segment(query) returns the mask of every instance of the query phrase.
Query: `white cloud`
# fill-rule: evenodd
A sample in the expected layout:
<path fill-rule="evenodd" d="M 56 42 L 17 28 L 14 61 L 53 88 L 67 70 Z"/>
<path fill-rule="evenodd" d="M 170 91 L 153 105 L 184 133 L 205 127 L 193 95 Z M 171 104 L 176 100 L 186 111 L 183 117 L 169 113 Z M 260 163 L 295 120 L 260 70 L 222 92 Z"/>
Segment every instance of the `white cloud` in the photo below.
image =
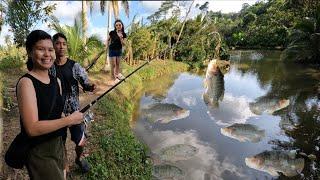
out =
<path fill-rule="evenodd" d="M 96 36 L 97 34 L 99 38 L 104 42 L 106 41 L 107 35 L 108 31 L 107 33 L 107 28 L 105 27 L 91 27 L 89 30 L 88 35 L 90 36 L 95 34 Z"/>
<path fill-rule="evenodd" d="M 154 12 L 158 10 L 160 8 L 163 1 L 141 1 L 142 6 L 144 6 L 148 12 Z"/>
<path fill-rule="evenodd" d="M 53 13 L 53 15 L 57 17 L 59 21 L 64 23 L 65 24 L 69 25 L 73 25 L 75 17 L 77 17 L 81 11 L 81 1 L 53 1 L 49 3 L 51 4 L 56 3 L 56 9 Z"/>
<path fill-rule="evenodd" d="M 211 119 L 215 120 L 218 125 L 224 126 L 231 125 L 235 123 L 246 123 L 247 119 L 256 115 L 252 113 L 249 106 L 249 102 L 247 98 L 243 96 L 237 97 L 229 93 L 225 93 L 224 98 L 222 102 L 219 102 L 219 108 L 212 108 L 208 106 L 208 110 L 207 112 Z"/>
<path fill-rule="evenodd" d="M 6 35 L 10 35 L 11 36 L 11 40 L 12 40 L 13 35 L 9 30 L 10 27 L 8 25 L 4 25 L 3 27 L 2 25 L 2 31 L 0 33 L 0 45 L 5 45 L 5 37 Z"/>
<path fill-rule="evenodd" d="M 205 2 L 209 2 L 208 6 L 208 10 L 216 11 L 220 11 L 223 13 L 237 12 L 241 10 L 242 6 L 242 4 L 247 3 L 251 5 L 258 1 L 256 0 L 219 0 L 199 0 L 195 1 L 195 4 L 197 4 L 197 3 L 201 5 L 205 3 Z"/>

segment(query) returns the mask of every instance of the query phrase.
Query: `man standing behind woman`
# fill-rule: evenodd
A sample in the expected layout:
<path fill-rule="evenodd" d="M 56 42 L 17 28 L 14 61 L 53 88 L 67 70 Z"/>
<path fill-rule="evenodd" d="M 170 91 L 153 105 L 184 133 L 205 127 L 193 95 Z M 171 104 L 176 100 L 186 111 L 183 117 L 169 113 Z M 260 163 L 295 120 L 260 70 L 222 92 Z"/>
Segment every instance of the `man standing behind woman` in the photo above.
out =
<path fill-rule="evenodd" d="M 95 90 L 95 85 L 89 83 L 88 77 L 86 72 L 84 68 L 78 63 L 72 60 L 67 57 L 67 39 L 65 35 L 61 33 L 58 33 L 53 36 L 53 41 L 56 57 L 55 63 L 50 70 L 50 74 L 57 77 L 61 79 L 62 83 L 63 95 L 65 100 L 65 104 L 63 110 L 64 114 L 67 116 L 80 109 L 79 94 L 79 82 L 82 87 L 84 91 L 89 91 L 91 92 Z M 85 131 L 86 129 L 85 125 L 83 124 L 74 125 L 69 128 L 71 136 L 71 139 L 75 144 L 76 157 L 75 162 L 80 168 L 83 173 L 88 172 L 90 168 L 88 162 L 83 158 L 83 154 L 86 137 Z M 66 136 L 63 137 L 64 143 L 66 140 Z M 66 167 L 67 169 L 67 162 Z"/>
<path fill-rule="evenodd" d="M 124 77 L 120 72 L 120 62 L 124 45 L 125 45 L 125 41 L 127 37 L 126 33 L 124 32 L 124 28 L 123 24 L 121 20 L 116 20 L 114 24 L 114 27 L 115 29 L 109 33 L 109 36 L 107 41 L 109 50 L 109 54 L 111 67 L 111 76 L 114 84 L 118 82 L 122 79 L 124 79 Z"/>
<path fill-rule="evenodd" d="M 53 65 L 55 58 L 55 53 L 51 37 L 49 34 L 41 30 L 35 30 L 28 35 L 26 41 L 26 49 L 28 57 L 27 66 L 29 71 L 19 79 L 16 89 L 20 117 L 21 129 L 21 134 L 27 138 L 31 146 L 27 153 L 26 165 L 30 179 L 37 180 L 43 179 L 54 180 L 64 180 L 64 175 L 63 171 L 64 167 L 64 147 L 62 137 L 65 135 L 67 126 L 79 124 L 83 121 L 83 114 L 77 111 L 73 112 L 70 116 L 62 118 L 63 104 L 61 85 L 59 79 L 48 74 L 49 68 Z"/>

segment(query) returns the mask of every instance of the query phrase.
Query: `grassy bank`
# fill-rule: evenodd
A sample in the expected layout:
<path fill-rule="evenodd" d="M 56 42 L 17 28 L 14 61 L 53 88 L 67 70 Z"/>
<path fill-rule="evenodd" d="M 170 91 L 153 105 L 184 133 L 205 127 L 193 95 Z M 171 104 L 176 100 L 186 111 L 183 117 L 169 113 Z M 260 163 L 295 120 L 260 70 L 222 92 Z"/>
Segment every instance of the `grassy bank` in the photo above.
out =
<path fill-rule="evenodd" d="M 134 102 L 133 100 L 137 94 L 143 87 L 144 82 L 150 80 L 160 80 L 161 75 L 187 70 L 187 65 L 182 63 L 171 61 L 153 61 L 134 74 L 127 80 L 107 95 L 100 101 L 95 109 L 96 122 L 92 123 L 89 150 L 90 148 L 91 153 L 89 157 L 90 164 L 92 165 L 92 169 L 85 179 L 151 179 L 152 164 L 147 159 L 146 153 L 147 151 L 147 147 L 138 141 L 132 132 L 129 125 L 134 109 Z M 128 74 L 138 67 L 131 67 L 123 64 L 123 74 Z"/>
<path fill-rule="evenodd" d="M 0 154 L 2 154 L 3 148 L 3 113 L 2 115 L 3 101 L 3 75 L 1 71 L 0 73 L 0 95 L 1 93 L 0 100 Z M 0 172 L 2 172 L 3 166 L 1 162 L 0 167 Z"/>

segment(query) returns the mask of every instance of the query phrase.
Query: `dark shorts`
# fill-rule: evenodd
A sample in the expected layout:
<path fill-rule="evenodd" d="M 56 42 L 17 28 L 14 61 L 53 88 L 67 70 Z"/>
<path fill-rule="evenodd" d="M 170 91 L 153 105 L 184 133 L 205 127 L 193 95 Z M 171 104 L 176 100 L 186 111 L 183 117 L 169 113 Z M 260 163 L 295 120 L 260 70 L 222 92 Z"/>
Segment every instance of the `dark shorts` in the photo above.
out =
<path fill-rule="evenodd" d="M 69 130 L 71 135 L 71 140 L 77 145 L 79 144 L 83 136 L 85 136 L 86 138 L 85 131 L 85 124 L 81 123 L 83 124 L 74 125 L 70 127 L 69 126 Z M 67 137 L 67 133 L 65 133 L 65 137 L 64 135 L 63 139 L 65 143 Z"/>
<path fill-rule="evenodd" d="M 122 50 L 113 50 L 109 49 L 109 57 L 118 57 L 122 55 Z"/>

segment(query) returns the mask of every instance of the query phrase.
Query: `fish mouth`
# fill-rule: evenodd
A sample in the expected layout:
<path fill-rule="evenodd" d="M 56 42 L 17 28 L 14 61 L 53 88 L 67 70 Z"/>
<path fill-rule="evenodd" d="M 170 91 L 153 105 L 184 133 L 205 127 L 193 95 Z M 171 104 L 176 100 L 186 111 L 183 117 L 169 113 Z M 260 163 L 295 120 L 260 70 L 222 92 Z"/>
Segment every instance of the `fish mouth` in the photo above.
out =
<path fill-rule="evenodd" d="M 222 127 L 220 131 L 221 133 L 222 134 L 226 136 L 228 136 L 233 132 L 232 129 L 225 127 L 223 129 Z"/>
<path fill-rule="evenodd" d="M 253 157 L 248 157 L 246 158 L 245 159 L 245 163 L 248 167 L 256 169 L 260 168 L 259 167 L 259 161 Z"/>

